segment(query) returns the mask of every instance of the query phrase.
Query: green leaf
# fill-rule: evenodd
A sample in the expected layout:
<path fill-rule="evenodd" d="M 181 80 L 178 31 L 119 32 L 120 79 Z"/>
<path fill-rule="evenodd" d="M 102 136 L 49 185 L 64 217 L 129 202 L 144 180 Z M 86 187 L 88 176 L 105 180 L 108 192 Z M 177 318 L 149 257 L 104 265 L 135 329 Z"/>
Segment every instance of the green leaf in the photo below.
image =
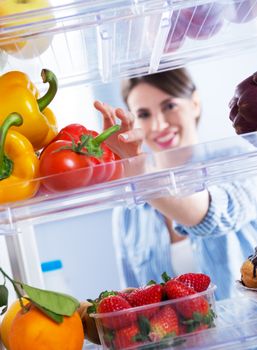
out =
<path fill-rule="evenodd" d="M 147 286 L 150 285 L 155 285 L 156 283 L 157 282 L 153 280 L 149 280 L 151 281 L 148 281 Z"/>
<path fill-rule="evenodd" d="M 166 282 L 170 280 L 171 279 L 169 275 L 165 272 L 163 272 L 161 276 L 164 282 Z"/>
<path fill-rule="evenodd" d="M 139 316 L 138 319 L 138 323 L 140 331 L 140 333 L 144 336 L 148 336 L 149 332 L 150 334 L 151 328 L 150 323 L 148 319 L 144 316 Z"/>
<path fill-rule="evenodd" d="M 71 316 L 76 310 L 79 306 L 79 301 L 73 297 L 68 295 L 52 291 L 44 290 L 32 287 L 25 284 L 21 284 L 22 287 L 31 300 L 32 301 L 51 312 L 55 313 L 59 315 Z"/>
<path fill-rule="evenodd" d="M 4 285 L 0 285 L 0 307 L 7 306 L 8 304 L 8 290 L 6 286 Z"/>
<path fill-rule="evenodd" d="M 201 322 L 203 318 L 203 315 L 201 313 L 197 312 L 193 312 L 193 317 L 194 321 Z"/>
<path fill-rule="evenodd" d="M 89 315 L 93 313 L 96 313 L 96 304 L 92 304 L 94 305 L 90 305 L 87 309 L 87 314 Z"/>
<path fill-rule="evenodd" d="M 62 323 L 63 321 L 63 317 L 65 316 L 57 314 L 51 311 L 46 309 L 38 304 L 34 302 L 32 303 L 47 316 L 57 323 Z"/>
<path fill-rule="evenodd" d="M 98 299 L 97 297 L 97 301 L 99 301 L 109 296 L 113 296 L 117 295 L 117 292 L 113 291 L 110 291 L 106 290 L 100 293 Z"/>
<path fill-rule="evenodd" d="M 188 319 L 190 320 L 181 320 L 181 323 L 185 325 L 191 325 L 195 323 L 196 322 L 192 319 Z"/>

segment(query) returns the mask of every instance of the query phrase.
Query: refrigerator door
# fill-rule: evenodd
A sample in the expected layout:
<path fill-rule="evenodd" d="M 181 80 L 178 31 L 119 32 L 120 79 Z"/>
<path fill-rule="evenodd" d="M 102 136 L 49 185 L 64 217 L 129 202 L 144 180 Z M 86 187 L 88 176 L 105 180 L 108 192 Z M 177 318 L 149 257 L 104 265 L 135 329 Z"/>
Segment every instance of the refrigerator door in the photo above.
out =
<path fill-rule="evenodd" d="M 67 1 L 53 0 L 51 5 L 30 10 L 21 1 L 19 11 L 5 7 L 0 19 L 0 69 L 2 74 L 11 71 L 19 70 L 28 74 L 40 92 L 46 89 L 40 77 L 40 70 L 45 67 L 53 71 L 58 77 L 60 88 L 90 86 L 113 81 L 120 78 L 137 76 L 175 68 L 196 62 L 210 61 L 214 58 L 230 57 L 244 51 L 250 52 L 256 46 L 257 30 L 257 2 L 250 0 L 173 0 L 131 0 Z M 115 162 L 117 172 L 109 180 L 75 186 L 71 189 L 48 192 L 41 188 L 34 197 L 20 201 L 0 204 L 0 264 L 17 279 L 40 288 L 48 288 L 71 293 L 81 300 L 96 296 L 103 289 L 121 289 L 120 279 L 112 233 L 111 215 L 113 208 L 120 207 L 135 208 L 153 199 L 172 195 L 182 197 L 200 192 L 213 186 L 233 181 L 240 181 L 257 176 L 257 132 L 149 155 L 145 153 L 139 156 Z M 238 290 L 238 298 L 217 303 L 218 322 L 217 327 L 198 334 L 186 336 L 184 340 L 176 349 L 254 349 L 256 345 L 256 297 L 244 298 Z M 30 183 L 63 183 L 65 175 L 60 174 L 42 178 L 35 178 Z M 85 178 L 88 168 L 70 173 L 73 179 Z M 164 341 L 161 345 L 170 349 L 174 344 Z M 16 191 L 15 186 L 6 186 L 5 191 Z M 70 122 L 75 122 L 75 115 L 71 115 Z M 101 173 L 103 166 L 98 164 L 97 168 Z M 85 348 L 97 348 L 86 343 Z"/>

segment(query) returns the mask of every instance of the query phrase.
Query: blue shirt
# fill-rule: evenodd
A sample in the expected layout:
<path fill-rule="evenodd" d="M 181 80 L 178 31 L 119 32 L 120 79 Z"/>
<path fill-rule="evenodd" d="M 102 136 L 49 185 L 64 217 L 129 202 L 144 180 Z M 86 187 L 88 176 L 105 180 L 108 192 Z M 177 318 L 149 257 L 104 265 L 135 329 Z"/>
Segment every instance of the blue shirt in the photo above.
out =
<path fill-rule="evenodd" d="M 240 268 L 243 262 L 253 251 L 257 243 L 257 180 L 253 178 L 248 180 L 233 182 L 209 188 L 210 198 L 210 203 L 208 211 L 201 223 L 192 227 L 188 227 L 175 223 L 174 227 L 177 232 L 183 235 L 188 235 L 191 241 L 193 250 L 199 266 L 199 271 L 209 275 L 213 283 L 217 285 L 216 298 L 221 299 L 232 297 L 236 293 L 235 281 L 240 279 Z M 113 214 L 113 232 L 119 270 L 122 287 L 131 286 L 142 286 L 152 279 L 157 282 L 161 282 L 161 275 L 165 270 L 172 278 L 173 274 L 171 260 L 170 237 L 164 218 L 160 213 L 146 203 L 130 209 L 126 208 L 115 208 Z"/>

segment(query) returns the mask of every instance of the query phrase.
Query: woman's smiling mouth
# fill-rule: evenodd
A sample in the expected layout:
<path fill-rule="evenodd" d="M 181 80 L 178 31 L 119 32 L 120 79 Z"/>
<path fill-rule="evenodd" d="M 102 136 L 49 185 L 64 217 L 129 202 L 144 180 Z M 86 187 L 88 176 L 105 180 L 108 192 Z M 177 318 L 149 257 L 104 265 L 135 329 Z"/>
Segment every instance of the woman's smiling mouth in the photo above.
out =
<path fill-rule="evenodd" d="M 176 132 L 167 132 L 167 130 L 164 134 L 164 132 L 158 135 L 154 140 L 155 142 L 160 148 L 165 149 L 175 147 L 178 145 L 178 133 Z"/>

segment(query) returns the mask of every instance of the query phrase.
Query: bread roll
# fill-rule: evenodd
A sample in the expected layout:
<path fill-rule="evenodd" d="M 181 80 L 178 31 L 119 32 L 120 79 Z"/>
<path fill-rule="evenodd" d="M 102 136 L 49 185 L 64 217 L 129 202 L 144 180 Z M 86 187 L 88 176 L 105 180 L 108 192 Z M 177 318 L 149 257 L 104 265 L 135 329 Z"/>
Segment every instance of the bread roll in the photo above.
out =
<path fill-rule="evenodd" d="M 254 255 L 249 256 L 249 258 L 245 261 L 241 267 L 241 280 L 244 285 L 249 288 L 257 288 L 257 248 L 255 248 L 255 252 Z"/>

